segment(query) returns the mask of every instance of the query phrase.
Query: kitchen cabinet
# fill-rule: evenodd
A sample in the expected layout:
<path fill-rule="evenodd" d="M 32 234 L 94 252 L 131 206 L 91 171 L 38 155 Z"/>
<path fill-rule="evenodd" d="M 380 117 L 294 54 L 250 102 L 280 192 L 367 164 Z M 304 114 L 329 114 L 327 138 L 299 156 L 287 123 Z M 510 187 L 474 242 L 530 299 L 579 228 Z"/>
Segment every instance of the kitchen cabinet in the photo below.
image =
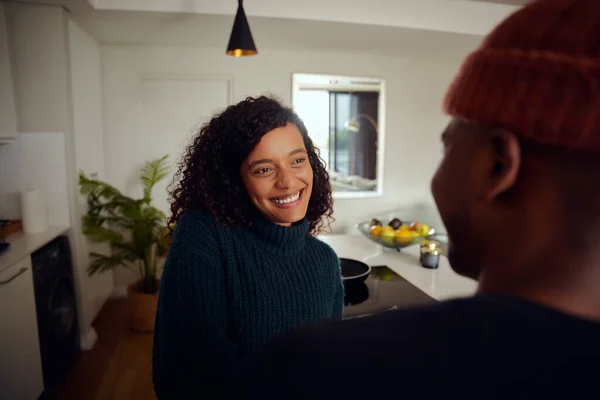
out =
<path fill-rule="evenodd" d="M 13 77 L 10 60 L 10 56 L 7 33 L 6 21 L 3 2 L 0 2 L 0 144 L 16 137 L 17 135 L 17 116 L 15 102 Z"/>
<path fill-rule="evenodd" d="M 0 371 L 0 397 L 7 399 L 14 399 L 31 400 L 38 399 L 43 390 L 43 379 L 39 344 L 31 260 L 29 256 L 7 267 L 0 270 L 0 362 L 1 366 Z"/>

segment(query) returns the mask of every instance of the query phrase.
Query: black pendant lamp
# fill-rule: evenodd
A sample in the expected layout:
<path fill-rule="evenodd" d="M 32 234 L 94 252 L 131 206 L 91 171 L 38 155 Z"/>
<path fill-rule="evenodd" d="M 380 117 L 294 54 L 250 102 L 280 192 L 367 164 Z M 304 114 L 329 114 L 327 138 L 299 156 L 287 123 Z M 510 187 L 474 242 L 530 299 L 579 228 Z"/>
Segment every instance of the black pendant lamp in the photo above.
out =
<path fill-rule="evenodd" d="M 243 0 L 238 0 L 238 7 L 226 54 L 237 57 L 256 55 L 257 51 L 242 4 Z"/>

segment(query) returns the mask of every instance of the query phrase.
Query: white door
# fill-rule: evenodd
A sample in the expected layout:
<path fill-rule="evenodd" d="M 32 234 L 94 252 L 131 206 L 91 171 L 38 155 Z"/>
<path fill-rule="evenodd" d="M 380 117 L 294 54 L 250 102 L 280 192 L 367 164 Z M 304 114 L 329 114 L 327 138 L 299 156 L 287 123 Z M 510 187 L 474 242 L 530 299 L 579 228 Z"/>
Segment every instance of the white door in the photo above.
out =
<path fill-rule="evenodd" d="M 177 164 L 180 160 L 185 147 L 189 144 L 199 126 L 210 118 L 214 113 L 222 110 L 230 103 L 231 85 L 231 77 L 207 76 L 190 77 L 166 76 L 146 77 L 142 81 L 143 141 L 145 160 L 155 159 L 168 154 L 173 174 Z M 169 215 L 169 208 L 167 198 L 167 187 L 170 183 L 171 174 L 169 178 L 157 184 L 154 194 L 154 205 Z"/>
<path fill-rule="evenodd" d="M 4 399 L 12 399 L 33 400 L 38 399 L 43 390 L 43 379 L 38 334 L 31 262 L 29 256 L 0 272 L 0 396 Z"/>

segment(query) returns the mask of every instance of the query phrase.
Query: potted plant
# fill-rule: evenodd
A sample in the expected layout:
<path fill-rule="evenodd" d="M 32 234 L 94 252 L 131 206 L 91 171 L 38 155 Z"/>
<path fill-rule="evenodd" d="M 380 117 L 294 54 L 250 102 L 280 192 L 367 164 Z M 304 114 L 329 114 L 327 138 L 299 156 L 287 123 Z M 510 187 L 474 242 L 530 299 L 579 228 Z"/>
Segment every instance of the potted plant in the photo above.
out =
<path fill-rule="evenodd" d="M 82 217 L 83 232 L 93 243 L 107 243 L 111 250 L 109 255 L 101 254 L 94 252 L 90 253 L 91 262 L 88 268 L 88 275 L 105 272 L 120 267 L 128 268 L 139 274 L 139 280 L 128 287 L 128 300 L 130 307 L 130 328 L 136 331 L 153 332 L 159 285 L 159 258 L 166 256 L 170 242 L 165 214 L 152 205 L 152 191 L 156 183 L 167 177 L 169 170 L 165 157 L 147 162 L 141 170 L 140 178 L 143 185 L 143 198 L 137 199 L 126 196 L 114 187 L 104 182 L 87 177 L 82 171 L 79 176 L 80 193 L 86 197 L 88 209 L 86 214 Z"/>

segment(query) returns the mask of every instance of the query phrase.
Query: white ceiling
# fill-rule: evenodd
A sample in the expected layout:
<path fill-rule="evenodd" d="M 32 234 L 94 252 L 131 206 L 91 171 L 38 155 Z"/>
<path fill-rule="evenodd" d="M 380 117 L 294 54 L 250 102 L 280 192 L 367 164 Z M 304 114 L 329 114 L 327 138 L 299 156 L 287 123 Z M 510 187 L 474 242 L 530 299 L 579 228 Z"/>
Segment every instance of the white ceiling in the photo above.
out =
<path fill-rule="evenodd" d="M 524 0 L 475 1 L 469 0 L 245 0 L 244 7 L 248 17 L 264 17 L 349 23 L 431 30 L 480 35 L 486 34 L 499 22 L 519 7 L 513 4 Z M 97 10 L 144 11 L 217 15 L 233 15 L 237 7 L 237 0 L 87 0 Z"/>
<path fill-rule="evenodd" d="M 475 0 L 245 0 L 245 5 L 254 38 L 260 52 L 269 49 L 332 51 L 428 58 L 459 59 L 476 47 L 484 34 L 491 30 L 495 22 L 518 7 Z M 24 3 L 59 5 L 69 10 L 72 18 L 103 44 L 116 44 L 179 45 L 226 48 L 238 0 L 9 0 Z M 154 12 L 134 10 L 103 10 L 93 8 L 88 1 L 125 8 L 155 8 Z M 305 5 L 341 8 L 340 4 L 346 5 L 345 13 L 325 12 L 321 7 L 318 15 Z M 496 0 L 496 2 L 522 2 L 528 0 Z M 281 4 L 276 8 L 264 8 L 271 3 Z M 155 11 L 170 5 L 171 11 Z M 181 8 L 176 12 L 174 5 Z"/>
<path fill-rule="evenodd" d="M 249 21 L 254 39 L 259 51 L 271 49 L 327 51 L 426 58 L 460 59 L 476 47 L 481 40 L 480 36 L 412 29 L 317 21 L 295 20 L 275 18 L 251 17 Z M 177 45 L 217 48 L 225 50 L 233 22 L 233 16 L 150 13 L 112 11 L 99 14 L 85 14 L 73 17 L 77 22 L 101 43 L 114 44 Z"/>
<path fill-rule="evenodd" d="M 482 35 L 487 34 L 496 24 L 530 0 L 245 0 L 244 7 L 248 16 L 348 23 L 433 30 L 438 31 Z M 237 0 L 9 0 L 14 2 L 61 5 L 77 14 L 97 10 L 155 12 L 163 13 L 219 15 L 234 15 L 237 8 Z"/>

